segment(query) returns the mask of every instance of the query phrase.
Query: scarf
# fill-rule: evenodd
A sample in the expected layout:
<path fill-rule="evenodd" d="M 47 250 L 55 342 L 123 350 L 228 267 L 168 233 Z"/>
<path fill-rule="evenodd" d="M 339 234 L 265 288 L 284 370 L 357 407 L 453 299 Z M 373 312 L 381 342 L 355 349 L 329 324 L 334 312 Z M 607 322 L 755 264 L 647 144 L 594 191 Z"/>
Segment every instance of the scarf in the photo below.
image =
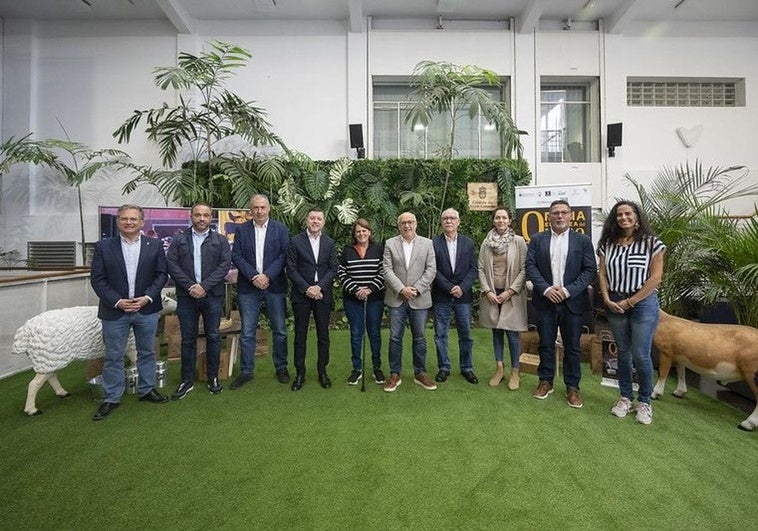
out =
<path fill-rule="evenodd" d="M 506 253 L 509 245 L 513 239 L 515 233 L 513 229 L 509 227 L 501 236 L 494 228 L 489 231 L 484 242 L 494 255 L 501 255 Z"/>

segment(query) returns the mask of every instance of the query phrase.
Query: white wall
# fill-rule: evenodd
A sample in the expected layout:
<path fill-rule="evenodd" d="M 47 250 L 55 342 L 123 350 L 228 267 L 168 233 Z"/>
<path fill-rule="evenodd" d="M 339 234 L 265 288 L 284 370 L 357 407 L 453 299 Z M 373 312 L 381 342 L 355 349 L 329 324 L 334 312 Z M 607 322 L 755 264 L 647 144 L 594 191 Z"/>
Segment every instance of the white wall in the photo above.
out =
<path fill-rule="evenodd" d="M 758 25 L 732 24 L 689 24 L 675 25 L 635 25 L 623 36 L 606 36 L 607 96 L 608 122 L 623 121 L 623 146 L 616 150 L 616 158 L 608 160 L 609 197 L 629 195 L 628 186 L 622 178 L 625 172 L 647 182 L 662 165 L 674 165 L 698 159 L 708 166 L 746 165 L 751 169 L 751 181 L 758 182 L 758 150 L 754 148 L 755 129 L 758 122 Z M 746 107 L 726 108 L 627 107 L 625 103 L 625 78 L 645 76 L 721 77 L 746 78 Z M 686 149 L 674 132 L 679 127 L 691 128 L 698 125 L 703 125 L 703 132 L 696 146 Z M 733 207 L 733 214 L 749 214 L 753 212 L 753 201 L 746 200 Z"/>
<path fill-rule="evenodd" d="M 200 24 L 196 38 L 178 37 L 168 23 L 31 21 L 5 20 L 2 65 L 3 139 L 33 130 L 39 137 L 62 136 L 55 117 L 60 118 L 73 138 L 98 148 L 117 147 L 111 134 L 133 109 L 155 107 L 176 97 L 153 86 L 153 67 L 174 64 L 177 49 L 197 48 L 212 38 L 240 44 L 253 52 L 252 64 L 231 81 L 231 89 L 267 109 L 273 128 L 289 146 L 319 160 L 348 155 L 348 123 L 370 124 L 370 87 L 372 76 L 407 75 L 419 60 L 430 59 L 483 66 L 511 77 L 515 123 L 530 134 L 522 139 L 536 185 L 557 182 L 593 182 L 595 206 L 604 206 L 617 195 L 628 195 L 621 179 L 626 171 L 646 182 L 660 166 L 701 158 L 706 164 L 758 166 L 752 133 L 758 120 L 758 24 L 679 24 L 675 26 L 634 25 L 623 36 L 590 31 L 542 31 L 517 35 L 502 25 L 451 27 L 441 30 L 395 21 L 375 21 L 371 30 L 350 34 L 344 21 L 270 21 L 256 23 L 223 21 Z M 624 123 L 624 142 L 611 160 L 604 149 L 600 163 L 570 164 L 538 164 L 539 78 L 544 75 L 591 75 L 601 77 L 601 131 L 607 122 Z M 55 185 L 25 168 L 16 168 L 12 175 L 2 177 L 2 248 L 25 250 L 27 240 L 46 239 L 78 240 L 74 191 Z M 625 102 L 626 76 L 710 76 L 745 77 L 747 89 L 747 106 L 734 109 L 628 108 Z M 96 180 L 84 187 L 89 241 L 97 238 L 96 205 L 121 203 L 128 199 L 149 206 L 162 205 L 159 196 L 144 188 L 133 198 L 122 198 L 119 192 L 126 176 Z M 157 151 L 138 133 L 126 149 L 139 164 L 158 164 Z M 703 125 L 703 136 L 695 147 L 686 151 L 675 136 L 675 128 Z M 742 213 L 750 211 L 750 201 L 738 207 Z M 364 128 L 365 140 L 371 140 L 370 129 Z"/>

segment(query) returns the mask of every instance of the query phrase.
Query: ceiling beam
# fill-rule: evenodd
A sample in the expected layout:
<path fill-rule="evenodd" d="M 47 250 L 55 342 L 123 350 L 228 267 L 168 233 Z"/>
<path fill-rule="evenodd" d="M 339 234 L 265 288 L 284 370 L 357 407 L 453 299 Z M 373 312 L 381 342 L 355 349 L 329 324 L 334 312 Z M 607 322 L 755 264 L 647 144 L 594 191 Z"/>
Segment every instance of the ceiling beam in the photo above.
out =
<path fill-rule="evenodd" d="M 363 29 L 363 19 L 362 0 L 349 0 L 349 32 L 360 33 Z"/>
<path fill-rule="evenodd" d="M 520 33 L 529 33 L 533 31 L 537 25 L 546 7 L 546 0 L 529 0 L 522 13 L 517 16 L 517 31 Z"/>
<path fill-rule="evenodd" d="M 635 6 L 639 4 L 639 0 L 624 0 L 617 10 L 611 14 L 607 21 L 607 32 L 613 34 L 618 34 L 623 32 L 626 27 L 634 18 Z"/>
<path fill-rule="evenodd" d="M 178 4 L 177 0 L 156 0 L 157 4 L 174 26 L 179 34 L 190 34 L 194 33 L 195 21 L 187 12 L 184 8 Z"/>

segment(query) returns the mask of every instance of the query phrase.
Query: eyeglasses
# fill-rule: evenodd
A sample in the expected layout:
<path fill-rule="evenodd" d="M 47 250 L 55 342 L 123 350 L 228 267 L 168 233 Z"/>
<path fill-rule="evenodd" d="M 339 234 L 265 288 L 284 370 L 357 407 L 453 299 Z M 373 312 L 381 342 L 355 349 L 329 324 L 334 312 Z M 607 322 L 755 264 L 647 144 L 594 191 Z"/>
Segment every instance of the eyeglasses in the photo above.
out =
<path fill-rule="evenodd" d="M 118 221 L 123 222 L 127 222 L 136 223 L 142 220 L 140 219 L 142 218 L 130 218 L 120 217 L 119 216 Z"/>
<path fill-rule="evenodd" d="M 569 211 L 550 211 L 550 215 L 557 216 L 555 217 L 564 216 L 569 216 L 571 212 Z"/>
<path fill-rule="evenodd" d="M 444 216 L 446 217 L 441 217 L 442 221 L 453 221 L 458 220 L 458 217 L 448 216 Z"/>

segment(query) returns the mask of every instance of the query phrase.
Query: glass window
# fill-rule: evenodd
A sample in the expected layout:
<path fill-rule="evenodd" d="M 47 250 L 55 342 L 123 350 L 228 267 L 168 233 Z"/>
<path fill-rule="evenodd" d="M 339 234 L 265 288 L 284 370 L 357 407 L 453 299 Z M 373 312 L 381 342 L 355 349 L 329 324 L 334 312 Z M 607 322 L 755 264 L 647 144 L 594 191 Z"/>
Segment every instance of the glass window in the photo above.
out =
<path fill-rule="evenodd" d="M 597 80 L 583 82 L 543 82 L 541 87 L 540 122 L 540 139 L 541 162 L 596 162 L 600 160 L 599 145 L 599 121 Z"/>
<path fill-rule="evenodd" d="M 409 102 L 410 87 L 406 81 L 392 83 L 375 83 L 373 87 L 373 157 L 378 159 L 383 158 L 437 158 L 449 144 L 450 115 L 445 113 L 433 117 L 428 126 L 406 123 L 406 117 L 411 106 Z M 462 108 L 456 123 L 453 158 L 497 158 L 502 156 L 502 152 L 499 134 L 481 115 L 469 119 L 466 108 Z M 506 101 L 507 86 L 504 82 L 502 87 L 481 87 L 500 101 Z"/>

